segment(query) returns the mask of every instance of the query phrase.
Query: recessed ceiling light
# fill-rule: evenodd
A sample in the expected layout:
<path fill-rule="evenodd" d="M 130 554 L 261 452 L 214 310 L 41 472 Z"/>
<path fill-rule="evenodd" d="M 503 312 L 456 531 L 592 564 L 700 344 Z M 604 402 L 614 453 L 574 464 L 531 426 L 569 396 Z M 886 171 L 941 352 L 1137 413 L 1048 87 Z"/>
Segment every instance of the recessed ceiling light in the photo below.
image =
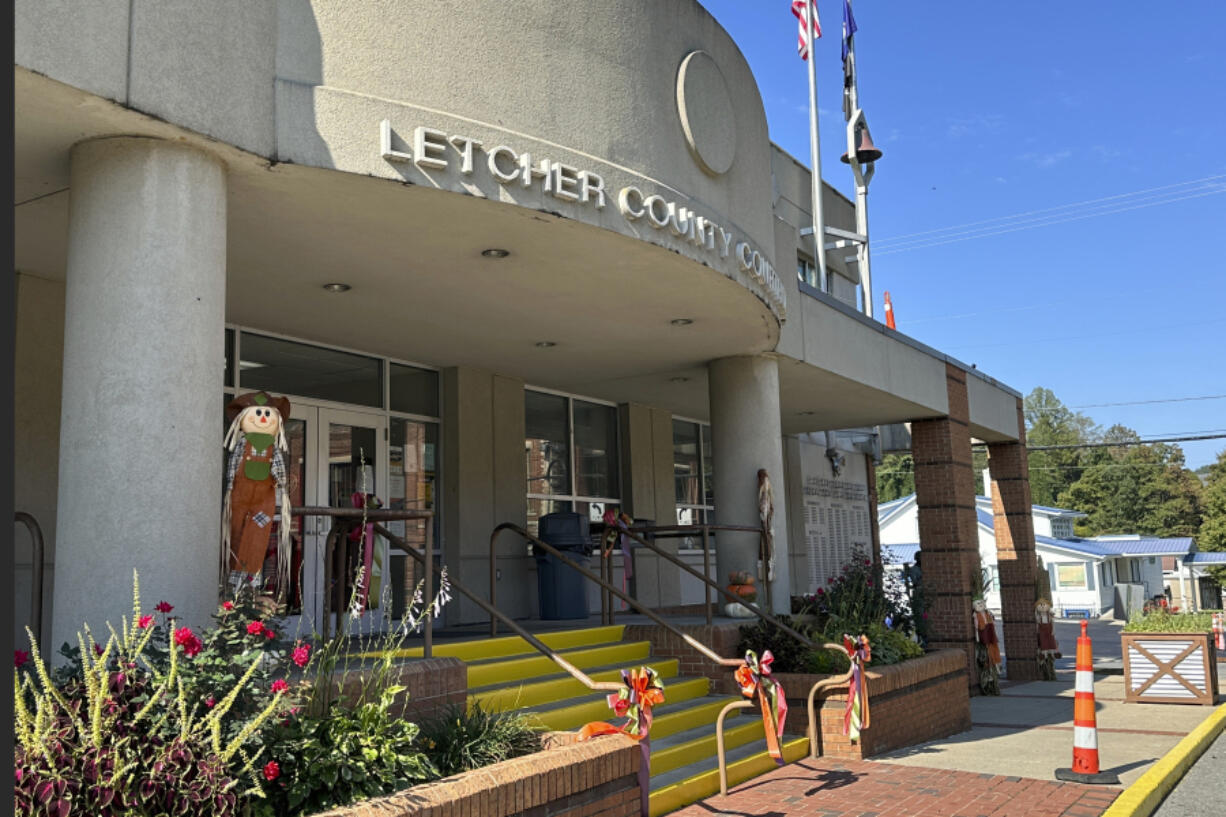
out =
<path fill-rule="evenodd" d="M 555 347 L 558 343 L 551 341 L 540 341 L 535 343 L 536 348 L 548 348 Z"/>
<path fill-rule="evenodd" d="M 670 321 L 671 324 L 675 326 L 686 326 L 690 325 L 694 322 L 693 319 L 687 318 L 675 318 Z"/>
<path fill-rule="evenodd" d="M 348 291 L 352 288 L 350 285 L 343 283 L 335 283 L 328 283 L 323 285 L 324 290 L 331 293 L 340 293 Z"/>
<path fill-rule="evenodd" d="M 481 252 L 482 257 L 498 259 L 508 257 L 511 251 L 502 248 L 487 248 Z"/>
<path fill-rule="evenodd" d="M 689 382 L 691 378 L 684 376 L 676 376 L 670 378 L 668 382 L 677 383 L 682 383 Z"/>

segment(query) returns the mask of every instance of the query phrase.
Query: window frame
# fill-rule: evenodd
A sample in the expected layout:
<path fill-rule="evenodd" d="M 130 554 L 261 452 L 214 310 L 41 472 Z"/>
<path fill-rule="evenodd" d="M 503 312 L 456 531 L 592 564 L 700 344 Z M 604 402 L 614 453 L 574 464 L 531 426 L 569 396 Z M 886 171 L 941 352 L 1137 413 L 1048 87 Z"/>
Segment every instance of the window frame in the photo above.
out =
<path fill-rule="evenodd" d="M 700 503 L 676 503 L 675 469 L 676 465 L 675 453 L 670 467 L 673 478 L 672 492 L 674 497 L 674 524 L 681 524 L 676 515 L 683 510 L 698 511 L 700 521 L 691 524 L 713 524 L 714 502 L 706 504 L 705 480 L 707 463 L 704 451 L 704 428 L 709 435 L 711 427 L 710 423 L 680 415 L 672 415 L 670 425 L 677 422 L 690 423 L 697 427 L 698 468 L 699 484 L 702 489 L 701 493 L 704 501 Z M 699 544 L 690 542 L 688 538 L 683 540 L 682 549 L 702 549 Z M 675 449 L 675 440 L 672 445 Z"/>
<path fill-rule="evenodd" d="M 1087 566 L 1087 562 L 1067 562 L 1065 563 L 1056 563 L 1055 567 L 1056 577 L 1056 590 L 1090 590 Z M 1081 579 L 1079 584 L 1066 583 L 1061 579 L 1061 573 L 1062 569 L 1079 569 L 1081 574 Z"/>
<path fill-rule="evenodd" d="M 566 433 L 568 448 L 568 492 L 564 494 L 544 493 L 530 491 L 526 493 L 525 501 L 534 500 L 570 503 L 573 512 L 577 503 L 613 505 L 620 508 L 623 501 L 620 496 L 624 491 L 624 478 L 621 460 L 622 438 L 618 405 L 614 402 L 544 387 L 524 385 L 525 401 L 529 392 L 561 397 L 566 400 Z M 575 444 L 574 421 L 574 404 L 576 400 L 591 404 L 613 408 L 614 414 L 615 451 L 611 452 L 617 463 L 617 497 L 579 495 L 575 492 L 578 454 Z"/>

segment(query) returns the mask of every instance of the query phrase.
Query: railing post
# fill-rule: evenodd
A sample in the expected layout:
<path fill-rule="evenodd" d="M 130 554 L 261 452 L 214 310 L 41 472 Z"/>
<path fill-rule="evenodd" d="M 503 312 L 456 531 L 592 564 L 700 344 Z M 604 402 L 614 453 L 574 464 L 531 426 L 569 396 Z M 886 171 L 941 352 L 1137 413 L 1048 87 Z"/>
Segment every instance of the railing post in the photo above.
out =
<path fill-rule="evenodd" d="M 423 656 L 428 659 L 432 657 L 434 593 L 433 584 L 433 518 L 425 519 L 424 570 L 425 593 L 423 594 L 426 604 L 424 623 L 424 637 Z"/>
<path fill-rule="evenodd" d="M 702 529 L 704 576 L 710 581 L 709 526 L 704 525 Z M 706 623 L 709 627 L 713 621 L 712 605 L 710 593 L 710 585 L 704 581 L 704 598 Z"/>

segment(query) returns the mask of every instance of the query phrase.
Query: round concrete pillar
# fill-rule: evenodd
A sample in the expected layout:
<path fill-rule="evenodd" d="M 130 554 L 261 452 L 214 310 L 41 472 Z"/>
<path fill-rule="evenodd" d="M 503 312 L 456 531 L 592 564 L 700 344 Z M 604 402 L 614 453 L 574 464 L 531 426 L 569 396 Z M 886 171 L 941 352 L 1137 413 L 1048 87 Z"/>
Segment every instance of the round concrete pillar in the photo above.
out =
<path fill-rule="evenodd" d="M 740 356 L 712 361 L 708 365 L 716 516 L 718 524 L 760 526 L 758 503 L 758 469 L 766 469 L 774 488 L 774 581 L 771 588 L 773 610 L 777 613 L 790 613 L 790 585 L 777 360 L 767 356 Z M 716 560 L 719 583 L 727 583 L 729 572 L 741 570 L 757 573 L 759 538 L 752 534 L 721 532 L 716 535 Z"/>
<path fill-rule="evenodd" d="M 184 623 L 202 626 L 216 605 L 222 460 L 220 420 L 223 385 L 226 239 L 226 178 L 222 163 L 195 149 L 162 140 L 123 137 L 81 142 L 72 151 L 54 597 L 53 646 L 75 639 L 85 622 L 98 639 L 106 639 L 108 619 L 118 628 L 121 616 L 131 614 L 133 569 L 139 571 L 145 612 L 162 599 L 172 604 Z"/>

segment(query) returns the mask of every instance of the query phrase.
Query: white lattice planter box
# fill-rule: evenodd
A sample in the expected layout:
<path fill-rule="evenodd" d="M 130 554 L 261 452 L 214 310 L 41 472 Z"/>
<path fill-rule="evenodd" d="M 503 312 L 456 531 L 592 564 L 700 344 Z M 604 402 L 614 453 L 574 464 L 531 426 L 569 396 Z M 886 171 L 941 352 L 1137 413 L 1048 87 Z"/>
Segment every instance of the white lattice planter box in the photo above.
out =
<path fill-rule="evenodd" d="M 1137 632 L 1121 634 L 1124 661 L 1125 702 L 1162 703 L 1180 703 L 1214 705 L 1218 684 L 1215 649 L 1211 633 L 1143 633 Z"/>

